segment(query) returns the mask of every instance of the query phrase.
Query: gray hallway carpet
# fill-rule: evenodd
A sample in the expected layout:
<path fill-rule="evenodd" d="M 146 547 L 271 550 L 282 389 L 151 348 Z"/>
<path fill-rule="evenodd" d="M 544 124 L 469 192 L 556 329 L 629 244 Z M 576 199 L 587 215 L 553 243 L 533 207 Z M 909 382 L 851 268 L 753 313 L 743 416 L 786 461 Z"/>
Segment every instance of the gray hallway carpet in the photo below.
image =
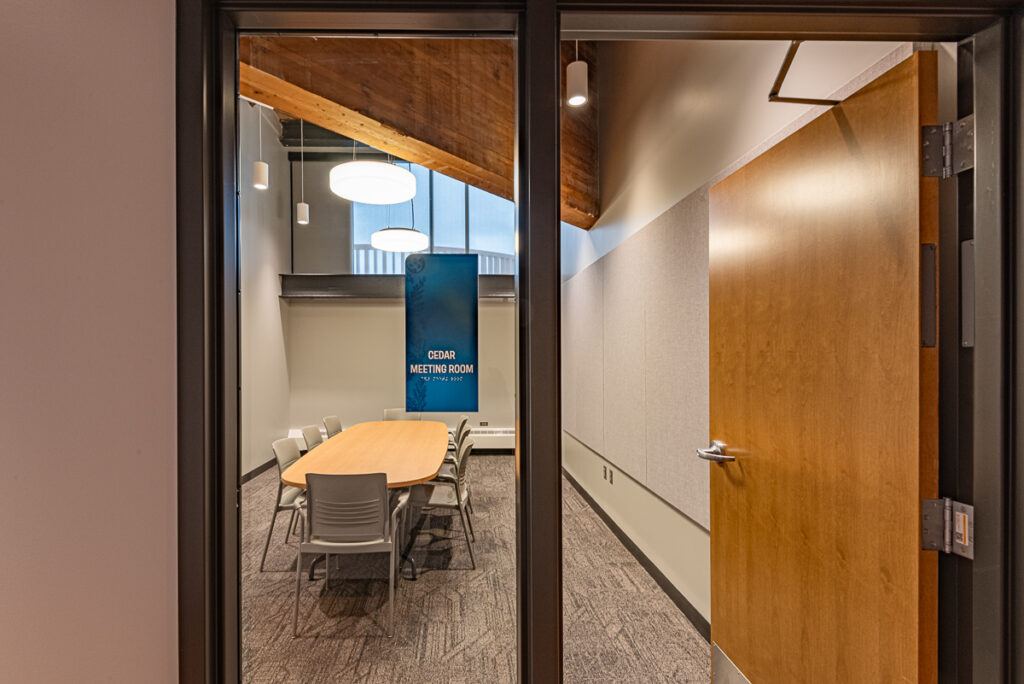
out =
<path fill-rule="evenodd" d="M 295 585 L 295 540 L 284 543 L 288 514 L 279 514 L 264 573 L 259 572 L 259 562 L 276 492 L 276 467 L 246 483 L 242 489 L 242 576 L 243 680 L 248 683 L 325 682 L 423 683 L 442 682 L 515 682 L 515 516 L 513 460 L 512 456 L 473 456 L 469 466 L 473 490 L 476 570 L 472 570 L 457 512 L 438 511 L 422 516 L 412 554 L 420 571 L 417 581 L 399 580 L 395 590 L 395 637 L 383 635 L 387 612 L 387 563 L 385 555 L 348 556 L 332 567 L 327 587 L 321 562 L 311 583 L 304 574 L 300 596 L 299 639 L 290 637 Z M 563 477 L 564 613 L 564 669 L 566 682 L 710 682 L 709 645 L 570 484 Z"/>

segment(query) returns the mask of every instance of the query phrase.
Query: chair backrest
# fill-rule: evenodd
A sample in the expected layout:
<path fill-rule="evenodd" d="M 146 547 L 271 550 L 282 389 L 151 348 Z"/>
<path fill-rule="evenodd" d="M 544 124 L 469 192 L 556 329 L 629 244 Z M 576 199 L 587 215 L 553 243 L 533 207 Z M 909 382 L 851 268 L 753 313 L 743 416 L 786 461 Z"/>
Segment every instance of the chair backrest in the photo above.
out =
<path fill-rule="evenodd" d="M 289 437 L 277 440 L 272 443 L 272 448 L 276 459 L 279 472 L 283 472 L 288 467 L 300 458 L 300 451 L 297 443 L 294 438 Z"/>
<path fill-rule="evenodd" d="M 323 442 L 322 435 L 318 426 L 314 425 L 308 425 L 301 428 L 301 430 L 306 446 L 307 451 L 311 450 Z"/>
<path fill-rule="evenodd" d="M 387 421 L 402 420 L 421 420 L 421 414 L 418 412 L 407 412 L 401 408 L 389 408 L 384 411 L 383 420 Z"/>
<path fill-rule="evenodd" d="M 456 461 L 456 473 L 460 487 L 465 488 L 467 479 L 467 474 L 469 457 L 475 442 L 467 437 L 463 441 L 457 452 Z"/>
<path fill-rule="evenodd" d="M 319 541 L 346 543 L 372 541 L 389 537 L 389 498 L 386 473 L 358 474 L 307 474 L 307 501 L 309 521 L 309 539 L 314 542 Z"/>
<path fill-rule="evenodd" d="M 453 434 L 457 445 L 458 445 L 460 439 L 464 434 L 468 432 L 468 415 L 462 415 L 459 420 Z"/>
<path fill-rule="evenodd" d="M 343 428 L 342 424 L 338 416 L 331 415 L 333 416 L 325 416 L 322 420 L 327 432 L 328 438 L 332 437 L 338 433 L 342 432 Z"/>
<path fill-rule="evenodd" d="M 468 439 L 470 434 L 470 430 L 468 428 L 463 430 L 461 434 L 457 434 L 455 438 L 455 450 L 457 455 L 462 447 L 463 443 Z"/>

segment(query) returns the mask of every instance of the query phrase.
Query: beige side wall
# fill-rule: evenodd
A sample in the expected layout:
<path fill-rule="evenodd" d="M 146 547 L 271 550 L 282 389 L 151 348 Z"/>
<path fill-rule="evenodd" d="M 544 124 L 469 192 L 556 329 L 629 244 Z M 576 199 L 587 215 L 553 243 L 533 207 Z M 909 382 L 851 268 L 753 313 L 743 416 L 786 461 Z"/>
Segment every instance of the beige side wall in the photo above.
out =
<path fill-rule="evenodd" d="M 241 102 L 239 108 L 240 166 L 239 209 L 240 271 L 240 473 L 245 474 L 272 458 L 271 442 L 288 434 L 290 396 L 286 350 L 287 303 L 280 299 L 280 274 L 290 272 L 291 220 L 289 165 L 286 152 L 279 142 L 280 129 L 276 115 L 263 111 L 263 159 L 270 165 L 270 187 L 263 191 L 252 187 L 252 164 L 258 157 L 258 129 L 260 109 Z"/>
<path fill-rule="evenodd" d="M 0 657 L 3 682 L 177 682 L 176 513 L 175 188 L 174 69 L 175 3 L 169 0 L 102 2 L 7 0 L 0 10 L 0 78 L 6 98 L 0 112 L 3 152 L 0 164 L 0 429 L 3 435 L 4 524 L 0 526 Z"/>

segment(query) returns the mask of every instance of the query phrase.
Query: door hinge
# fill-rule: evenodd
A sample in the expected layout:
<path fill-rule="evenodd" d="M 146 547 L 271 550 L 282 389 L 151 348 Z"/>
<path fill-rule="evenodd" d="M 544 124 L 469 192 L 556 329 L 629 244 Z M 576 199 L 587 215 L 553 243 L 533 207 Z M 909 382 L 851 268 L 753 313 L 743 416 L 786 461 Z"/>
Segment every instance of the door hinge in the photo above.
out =
<path fill-rule="evenodd" d="M 922 176 L 929 177 L 949 178 L 963 171 L 974 168 L 974 115 L 970 114 L 955 122 L 948 122 L 940 125 L 922 126 Z"/>
<path fill-rule="evenodd" d="M 970 559 L 974 559 L 974 507 L 946 497 L 939 499 L 931 499 L 922 501 L 921 532 L 923 550 L 938 550 L 948 554 L 956 554 Z"/>

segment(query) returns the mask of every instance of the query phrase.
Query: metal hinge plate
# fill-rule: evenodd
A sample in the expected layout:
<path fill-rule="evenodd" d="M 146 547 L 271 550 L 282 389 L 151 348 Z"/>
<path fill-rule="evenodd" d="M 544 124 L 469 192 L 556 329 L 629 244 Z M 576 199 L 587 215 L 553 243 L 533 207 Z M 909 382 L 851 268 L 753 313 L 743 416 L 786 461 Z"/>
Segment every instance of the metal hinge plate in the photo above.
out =
<path fill-rule="evenodd" d="M 922 175 L 926 177 L 948 178 L 963 171 L 974 168 L 974 115 L 971 114 L 955 122 L 949 122 L 939 125 L 922 127 Z"/>
<path fill-rule="evenodd" d="M 923 500 L 922 505 L 921 534 L 923 550 L 937 550 L 962 556 L 970 559 L 974 559 L 974 513 L 973 506 L 961 503 L 946 497 L 941 499 Z"/>

